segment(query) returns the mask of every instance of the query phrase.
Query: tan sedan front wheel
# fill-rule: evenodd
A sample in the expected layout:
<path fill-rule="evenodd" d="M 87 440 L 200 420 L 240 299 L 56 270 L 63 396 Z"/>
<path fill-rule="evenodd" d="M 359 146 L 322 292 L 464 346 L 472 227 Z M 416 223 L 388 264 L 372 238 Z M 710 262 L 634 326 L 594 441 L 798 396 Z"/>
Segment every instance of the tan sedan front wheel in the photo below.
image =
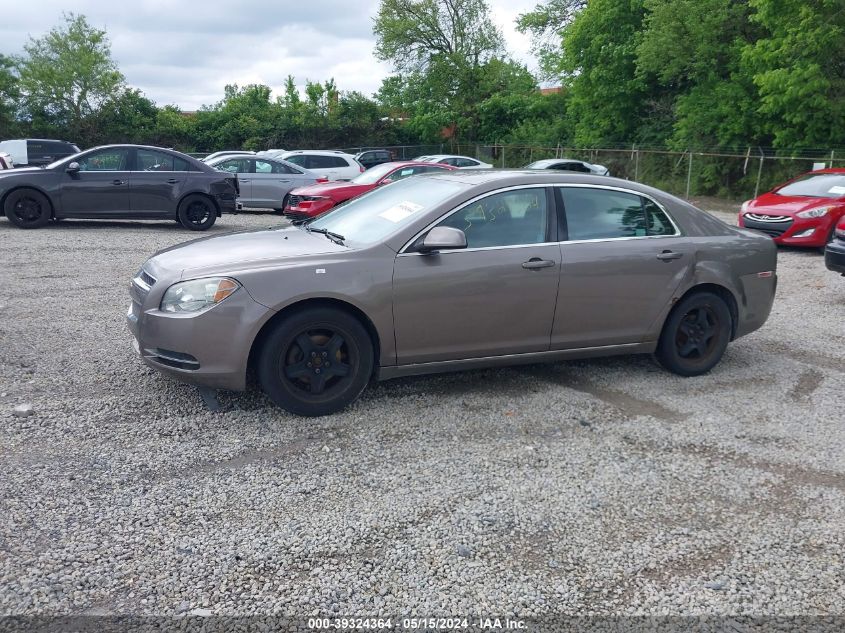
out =
<path fill-rule="evenodd" d="M 293 413 L 305 416 L 327 415 L 341 410 L 359 397 L 369 381 L 373 369 L 374 357 L 373 344 L 364 326 L 353 316 L 341 310 L 321 307 L 301 310 L 293 313 L 278 324 L 264 341 L 258 360 L 257 372 L 261 387 L 276 404 Z"/>

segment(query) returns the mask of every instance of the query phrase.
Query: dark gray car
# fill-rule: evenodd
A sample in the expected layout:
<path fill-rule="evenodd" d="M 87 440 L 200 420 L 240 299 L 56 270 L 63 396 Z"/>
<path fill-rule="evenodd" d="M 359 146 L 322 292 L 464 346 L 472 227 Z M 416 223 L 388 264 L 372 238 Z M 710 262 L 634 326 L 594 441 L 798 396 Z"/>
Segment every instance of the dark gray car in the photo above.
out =
<path fill-rule="evenodd" d="M 238 184 L 236 176 L 229 176 L 187 155 L 161 148 L 133 145 L 112 145 L 94 148 L 71 156 L 42 168 L 17 169 L 0 173 L 0 207 L 11 222 L 22 228 L 39 228 L 54 219 L 73 218 L 100 219 L 160 219 L 175 220 L 191 231 L 209 229 L 222 212 L 235 212 Z"/>
<path fill-rule="evenodd" d="M 355 400 L 370 380 L 461 369 L 620 354 L 651 353 L 669 370 L 687 377 L 705 373 L 718 363 L 729 341 L 760 328 L 769 315 L 776 288 L 776 250 L 770 238 L 729 225 L 664 192 L 624 180 L 544 171 L 504 171 L 484 170 L 417 176 L 378 188 L 303 226 L 238 233 L 188 243 L 155 254 L 132 281 L 128 321 L 138 351 L 149 365 L 185 381 L 216 388 L 243 390 L 248 366 L 253 365 L 264 391 L 279 405 L 301 415 L 333 413 Z"/>

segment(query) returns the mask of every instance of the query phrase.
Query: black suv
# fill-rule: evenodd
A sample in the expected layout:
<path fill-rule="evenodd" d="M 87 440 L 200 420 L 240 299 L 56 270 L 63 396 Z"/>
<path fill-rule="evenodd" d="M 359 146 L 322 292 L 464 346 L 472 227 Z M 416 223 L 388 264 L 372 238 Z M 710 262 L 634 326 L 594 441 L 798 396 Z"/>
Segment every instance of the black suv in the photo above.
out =
<path fill-rule="evenodd" d="M 369 150 L 361 152 L 355 155 L 356 160 L 367 169 L 383 163 L 391 162 L 393 158 L 390 151 L 381 149 L 376 150 Z"/>

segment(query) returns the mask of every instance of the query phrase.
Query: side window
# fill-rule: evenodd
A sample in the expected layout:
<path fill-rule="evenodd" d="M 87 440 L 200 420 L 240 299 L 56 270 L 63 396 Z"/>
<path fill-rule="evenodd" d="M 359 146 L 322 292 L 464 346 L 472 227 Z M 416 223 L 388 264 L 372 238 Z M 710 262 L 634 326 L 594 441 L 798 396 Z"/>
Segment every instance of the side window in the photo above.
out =
<path fill-rule="evenodd" d="M 469 159 L 456 159 L 456 165 L 459 167 L 475 167 L 479 165 L 479 162 Z"/>
<path fill-rule="evenodd" d="M 459 166 L 458 163 L 458 159 L 454 158 L 446 158 L 448 159 L 443 159 L 439 161 L 438 162 L 442 164 L 446 164 L 452 166 Z"/>
<path fill-rule="evenodd" d="M 389 175 L 389 178 L 394 182 L 411 176 L 415 174 L 420 173 L 427 168 L 413 167 L 407 167 L 400 169 L 396 170 Z"/>
<path fill-rule="evenodd" d="M 224 171 L 231 173 L 244 173 L 240 170 L 242 161 L 235 159 L 231 159 L 217 164 L 215 168 L 219 170 Z"/>
<path fill-rule="evenodd" d="M 137 149 L 137 171 L 174 171 L 174 156 L 163 152 L 141 149 Z"/>
<path fill-rule="evenodd" d="M 605 189 L 564 187 L 560 189 L 563 196 L 569 240 L 609 239 L 613 238 L 645 236 L 647 234 L 645 212 L 639 196 L 632 194 Z"/>
<path fill-rule="evenodd" d="M 117 148 L 110 148 L 97 151 L 86 156 L 78 160 L 80 167 L 80 171 L 123 171 L 127 170 L 128 155 L 128 150 Z"/>
<path fill-rule="evenodd" d="M 274 172 L 273 164 L 265 161 L 259 160 L 254 160 L 255 168 L 255 173 L 260 174 L 269 174 Z"/>
<path fill-rule="evenodd" d="M 47 154 L 47 149 L 45 143 L 38 141 L 27 141 L 27 153 L 29 157 L 35 157 L 39 158 Z"/>
<path fill-rule="evenodd" d="M 174 157 L 174 171 L 191 171 L 191 165 L 186 161 L 178 157 Z"/>
<path fill-rule="evenodd" d="M 314 167 L 305 155 L 296 155 L 285 158 L 285 160 L 296 165 L 309 169 Z"/>
<path fill-rule="evenodd" d="M 346 159 L 339 157 L 331 157 L 324 157 L 328 158 L 331 163 L 330 167 L 339 168 L 346 168 L 350 166 Z"/>
<path fill-rule="evenodd" d="M 651 199 L 643 198 L 643 204 L 646 212 L 647 224 L 647 235 L 675 235 L 677 231 L 664 211 L 655 203 Z"/>
<path fill-rule="evenodd" d="M 309 162 L 305 165 L 308 169 L 325 169 L 335 167 L 332 157 L 319 155 L 308 155 Z"/>
<path fill-rule="evenodd" d="M 545 190 L 541 188 L 532 188 L 504 192 L 491 195 L 469 205 L 445 219 L 440 225 L 461 229 L 466 235 L 468 248 L 507 246 L 540 243 L 545 241 L 548 222 L 548 210 Z"/>

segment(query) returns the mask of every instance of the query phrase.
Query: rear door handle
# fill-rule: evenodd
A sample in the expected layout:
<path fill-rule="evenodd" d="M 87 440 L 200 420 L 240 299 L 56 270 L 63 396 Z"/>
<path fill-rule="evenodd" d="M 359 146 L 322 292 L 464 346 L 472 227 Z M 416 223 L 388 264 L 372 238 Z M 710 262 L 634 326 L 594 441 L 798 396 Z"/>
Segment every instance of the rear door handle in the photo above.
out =
<path fill-rule="evenodd" d="M 663 252 L 657 255 L 657 259 L 664 261 L 668 261 L 672 260 L 679 259 L 683 257 L 683 253 L 679 253 L 668 250 L 664 250 Z"/>
<path fill-rule="evenodd" d="M 172 178 L 170 179 L 168 179 L 167 182 L 169 184 L 175 184 L 181 181 L 177 180 L 179 179 Z"/>
<path fill-rule="evenodd" d="M 126 181 L 118 179 L 114 179 L 116 180 L 113 180 L 113 185 L 119 186 L 120 185 L 126 184 Z"/>
<path fill-rule="evenodd" d="M 551 260 L 545 260 L 538 258 L 533 258 L 523 263 L 522 262 L 522 267 L 530 270 L 534 270 L 556 266 L 556 262 Z"/>
<path fill-rule="evenodd" d="M 250 179 L 247 179 L 239 178 L 239 181 L 242 182 L 250 182 Z"/>

